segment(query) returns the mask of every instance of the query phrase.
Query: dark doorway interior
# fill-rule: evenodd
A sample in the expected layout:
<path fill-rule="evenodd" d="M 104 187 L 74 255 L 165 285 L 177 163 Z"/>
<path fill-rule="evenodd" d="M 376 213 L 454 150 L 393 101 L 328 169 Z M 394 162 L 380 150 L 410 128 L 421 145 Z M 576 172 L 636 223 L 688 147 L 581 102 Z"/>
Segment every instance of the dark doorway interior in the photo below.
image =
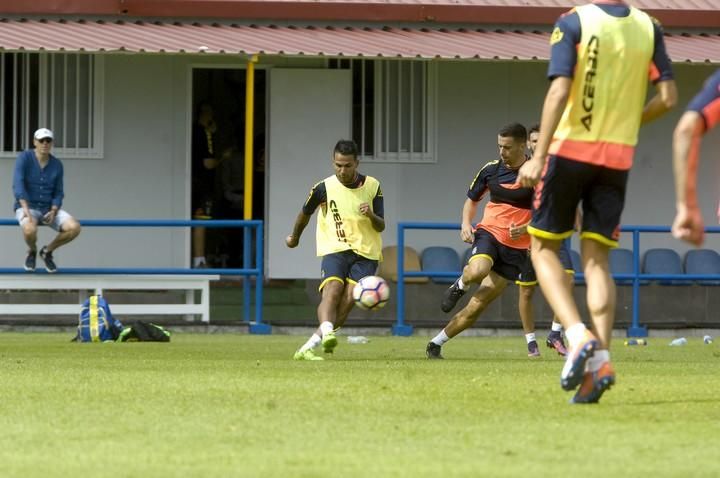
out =
<path fill-rule="evenodd" d="M 197 68 L 193 70 L 193 92 L 192 183 L 193 195 L 191 216 L 195 218 L 228 219 L 243 219 L 244 201 L 244 168 L 246 69 Z M 223 229 L 203 228 L 204 231 L 193 230 L 193 267 L 242 267 L 242 228 Z M 254 168 L 252 219 L 264 219 L 265 209 L 265 181 L 266 71 L 255 69 L 254 102 Z M 204 260 L 198 261 L 199 254 L 203 254 Z M 208 115 L 212 115 L 212 121 L 207 120 Z"/>

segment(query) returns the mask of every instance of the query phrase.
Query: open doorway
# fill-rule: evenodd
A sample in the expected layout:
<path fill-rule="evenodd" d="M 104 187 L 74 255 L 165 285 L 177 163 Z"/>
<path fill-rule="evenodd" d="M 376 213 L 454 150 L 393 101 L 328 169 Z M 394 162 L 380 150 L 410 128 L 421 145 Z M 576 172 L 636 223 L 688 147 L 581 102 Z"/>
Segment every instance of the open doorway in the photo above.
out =
<path fill-rule="evenodd" d="M 195 219 L 243 219 L 244 203 L 244 175 L 246 70 L 242 68 L 209 67 L 197 67 L 192 69 L 192 101 L 191 174 L 191 217 Z M 228 268 L 242 267 L 243 233 L 241 228 L 218 229 L 214 228 L 193 228 L 191 243 L 191 267 Z M 254 91 L 254 133 L 252 219 L 265 220 L 266 70 L 256 69 Z"/>

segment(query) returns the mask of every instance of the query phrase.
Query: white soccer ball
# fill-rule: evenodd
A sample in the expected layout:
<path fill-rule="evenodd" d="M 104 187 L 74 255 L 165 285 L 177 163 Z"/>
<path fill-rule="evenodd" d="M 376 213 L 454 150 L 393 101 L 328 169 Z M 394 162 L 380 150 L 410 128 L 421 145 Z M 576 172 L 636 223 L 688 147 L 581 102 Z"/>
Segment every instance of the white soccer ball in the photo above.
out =
<path fill-rule="evenodd" d="M 365 276 L 354 286 L 353 293 L 353 297 L 356 305 L 362 309 L 375 310 L 379 309 L 385 306 L 389 298 L 390 293 L 390 289 L 386 281 L 382 278 L 378 276 Z"/>

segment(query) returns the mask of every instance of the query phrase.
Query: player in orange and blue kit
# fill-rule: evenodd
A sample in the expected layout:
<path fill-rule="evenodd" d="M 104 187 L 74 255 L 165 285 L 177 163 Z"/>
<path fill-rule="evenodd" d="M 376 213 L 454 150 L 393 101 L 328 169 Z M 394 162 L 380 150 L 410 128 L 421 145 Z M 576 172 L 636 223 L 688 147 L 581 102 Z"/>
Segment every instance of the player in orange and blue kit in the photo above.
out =
<path fill-rule="evenodd" d="M 701 141 L 703 136 L 720 122 L 720 70 L 717 70 L 705 83 L 703 88 L 690 103 L 677 125 L 674 133 L 673 144 L 673 157 L 676 188 L 676 200 L 677 212 L 672 228 L 673 235 L 677 238 L 698 246 L 702 245 L 704 238 L 704 225 L 698 204 L 696 186 L 696 181 Z M 720 208 L 718 214 L 720 218 Z"/>
<path fill-rule="evenodd" d="M 616 380 L 610 360 L 609 348 L 614 321 L 616 290 L 609 270 L 608 255 L 610 249 L 618 244 L 620 219 L 624 204 L 626 185 L 640 126 L 666 113 L 677 102 L 677 93 L 660 25 L 647 14 L 618 0 L 598 0 L 573 9 L 558 20 L 551 36 L 551 58 L 548 75 L 551 82 L 543 107 L 539 141 L 533 157 L 520 169 L 518 182 L 525 187 L 537 185 L 533 206 L 533 215 L 528 231 L 532 236 L 531 257 L 544 295 L 563 324 L 569 344 L 567 359 L 561 373 L 561 387 L 566 390 L 578 389 L 571 403 L 595 403 Z M 587 303 L 593 326 L 593 333 L 586 329 L 570 290 L 562 286 L 566 279 L 556 252 L 563 240 L 572 235 L 576 209 L 581 200 L 583 213 L 581 232 L 581 254 L 587 289 Z M 644 106 L 649 75 L 657 93 Z"/>
<path fill-rule="evenodd" d="M 463 270 L 462 276 L 445 292 L 440 308 L 445 312 L 450 312 L 472 284 L 480 284 L 467 305 L 457 313 L 441 332 L 427 344 L 426 356 L 431 359 L 442 359 L 441 347 L 448 340 L 474 324 L 481 312 L 502 293 L 508 282 L 516 280 L 528 263 L 527 252 L 530 242 L 526 227 L 530 220 L 533 189 L 517 185 L 516 181 L 519 167 L 526 161 L 525 146 L 527 135 L 526 128 L 516 122 L 502 128 L 498 134 L 498 146 L 501 159 L 486 163 L 473 180 L 467 194 L 462 213 L 461 238 L 464 242 L 473 242 L 472 254 Z M 472 223 L 480 200 L 489 192 L 490 196 L 481 221 L 473 227 Z"/>

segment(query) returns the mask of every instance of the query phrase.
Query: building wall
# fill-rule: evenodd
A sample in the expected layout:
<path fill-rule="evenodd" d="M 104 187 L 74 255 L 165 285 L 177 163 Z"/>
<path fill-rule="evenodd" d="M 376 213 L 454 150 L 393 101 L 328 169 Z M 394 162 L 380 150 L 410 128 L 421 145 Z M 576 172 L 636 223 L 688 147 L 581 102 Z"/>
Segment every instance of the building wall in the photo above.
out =
<path fill-rule="evenodd" d="M 475 174 L 486 161 L 496 159 L 496 132 L 505 123 L 518 121 L 529 126 L 538 121 L 547 85 L 545 77 L 546 62 L 508 62 L 482 63 L 448 62 L 441 64 L 439 74 L 438 162 L 430 165 L 387 165 L 365 164 L 361 168 L 377 176 L 383 181 L 388 223 L 388 227 L 384 237 L 387 244 L 396 244 L 396 221 L 418 221 L 459 222 L 467 188 Z M 672 174 L 671 146 L 672 130 L 688 102 L 715 68 L 711 66 L 676 65 L 675 69 L 680 91 L 679 107 L 663 118 L 642 129 L 634 167 L 630 176 L 623 224 L 670 224 L 674 216 L 674 190 Z M 714 153 L 720 145 L 720 134 L 713 132 L 704 141 L 698 188 L 707 224 L 717 224 L 716 214 L 719 192 L 720 163 Z M 408 231 L 405 243 L 420 251 L 430 245 L 446 244 L 464 250 L 457 233 L 450 231 Z M 669 247 L 683 252 L 688 248 L 666 234 L 644 234 L 640 248 Z M 720 235 L 708 236 L 707 247 L 720 249 Z M 632 248 L 631 235 L 624 234 L 621 241 L 621 247 Z M 573 239 L 573 248 L 579 249 L 578 239 Z"/>
<path fill-rule="evenodd" d="M 189 65 L 243 65 L 242 59 L 231 57 L 207 57 L 176 55 L 107 55 L 105 66 L 105 156 L 101 159 L 65 159 L 66 209 L 79 218 L 188 218 L 189 207 L 188 148 L 189 109 Z M 384 236 L 386 244 L 395 244 L 397 220 L 457 222 L 470 180 L 485 161 L 496 159 L 496 130 L 509 120 L 532 124 L 538 117 L 547 83 L 544 78 L 545 64 L 540 62 L 443 62 L 439 69 L 437 164 L 399 165 L 363 164 L 360 169 L 381 179 L 384 188 L 388 226 Z M 678 65 L 676 70 L 681 92 L 681 107 L 667 117 L 644 129 L 630 181 L 624 224 L 670 224 L 674 211 L 670 147 L 672 129 L 688 100 L 714 68 L 710 66 Z M 187 266 L 190 240 L 186 229 L 86 229 L 80 239 L 58 252 L 59 266 L 131 266 L 146 267 Z M 706 221 L 713 224 L 718 195 L 718 160 L 713 154 L 720 145 L 720 134 L 711 134 L 704 144 L 699 187 Z M 19 230 L 13 227 L 0 228 L 0 267 L 20 266 L 25 250 Z M 428 245 L 447 244 L 463 249 L 456 232 L 411 232 L 406 242 L 419 250 Z M 0 160 L 0 196 L 7 204 L 3 217 L 11 217 L 13 160 Z M 324 60 L 300 59 L 279 59 L 260 66 L 322 67 Z M 683 245 L 660 236 L 644 241 L 643 247 L 667 245 L 683 251 Z M 283 193 L 295 197 L 298 210 L 311 184 Z M 308 157 L 308 168 L 317 168 L 318 179 L 332 172 Z M 42 230 L 40 246 L 48 242 L 52 231 Z M 720 238 L 709 240 L 710 246 L 720 250 Z M 316 276 L 317 271 L 298 273 Z"/>

